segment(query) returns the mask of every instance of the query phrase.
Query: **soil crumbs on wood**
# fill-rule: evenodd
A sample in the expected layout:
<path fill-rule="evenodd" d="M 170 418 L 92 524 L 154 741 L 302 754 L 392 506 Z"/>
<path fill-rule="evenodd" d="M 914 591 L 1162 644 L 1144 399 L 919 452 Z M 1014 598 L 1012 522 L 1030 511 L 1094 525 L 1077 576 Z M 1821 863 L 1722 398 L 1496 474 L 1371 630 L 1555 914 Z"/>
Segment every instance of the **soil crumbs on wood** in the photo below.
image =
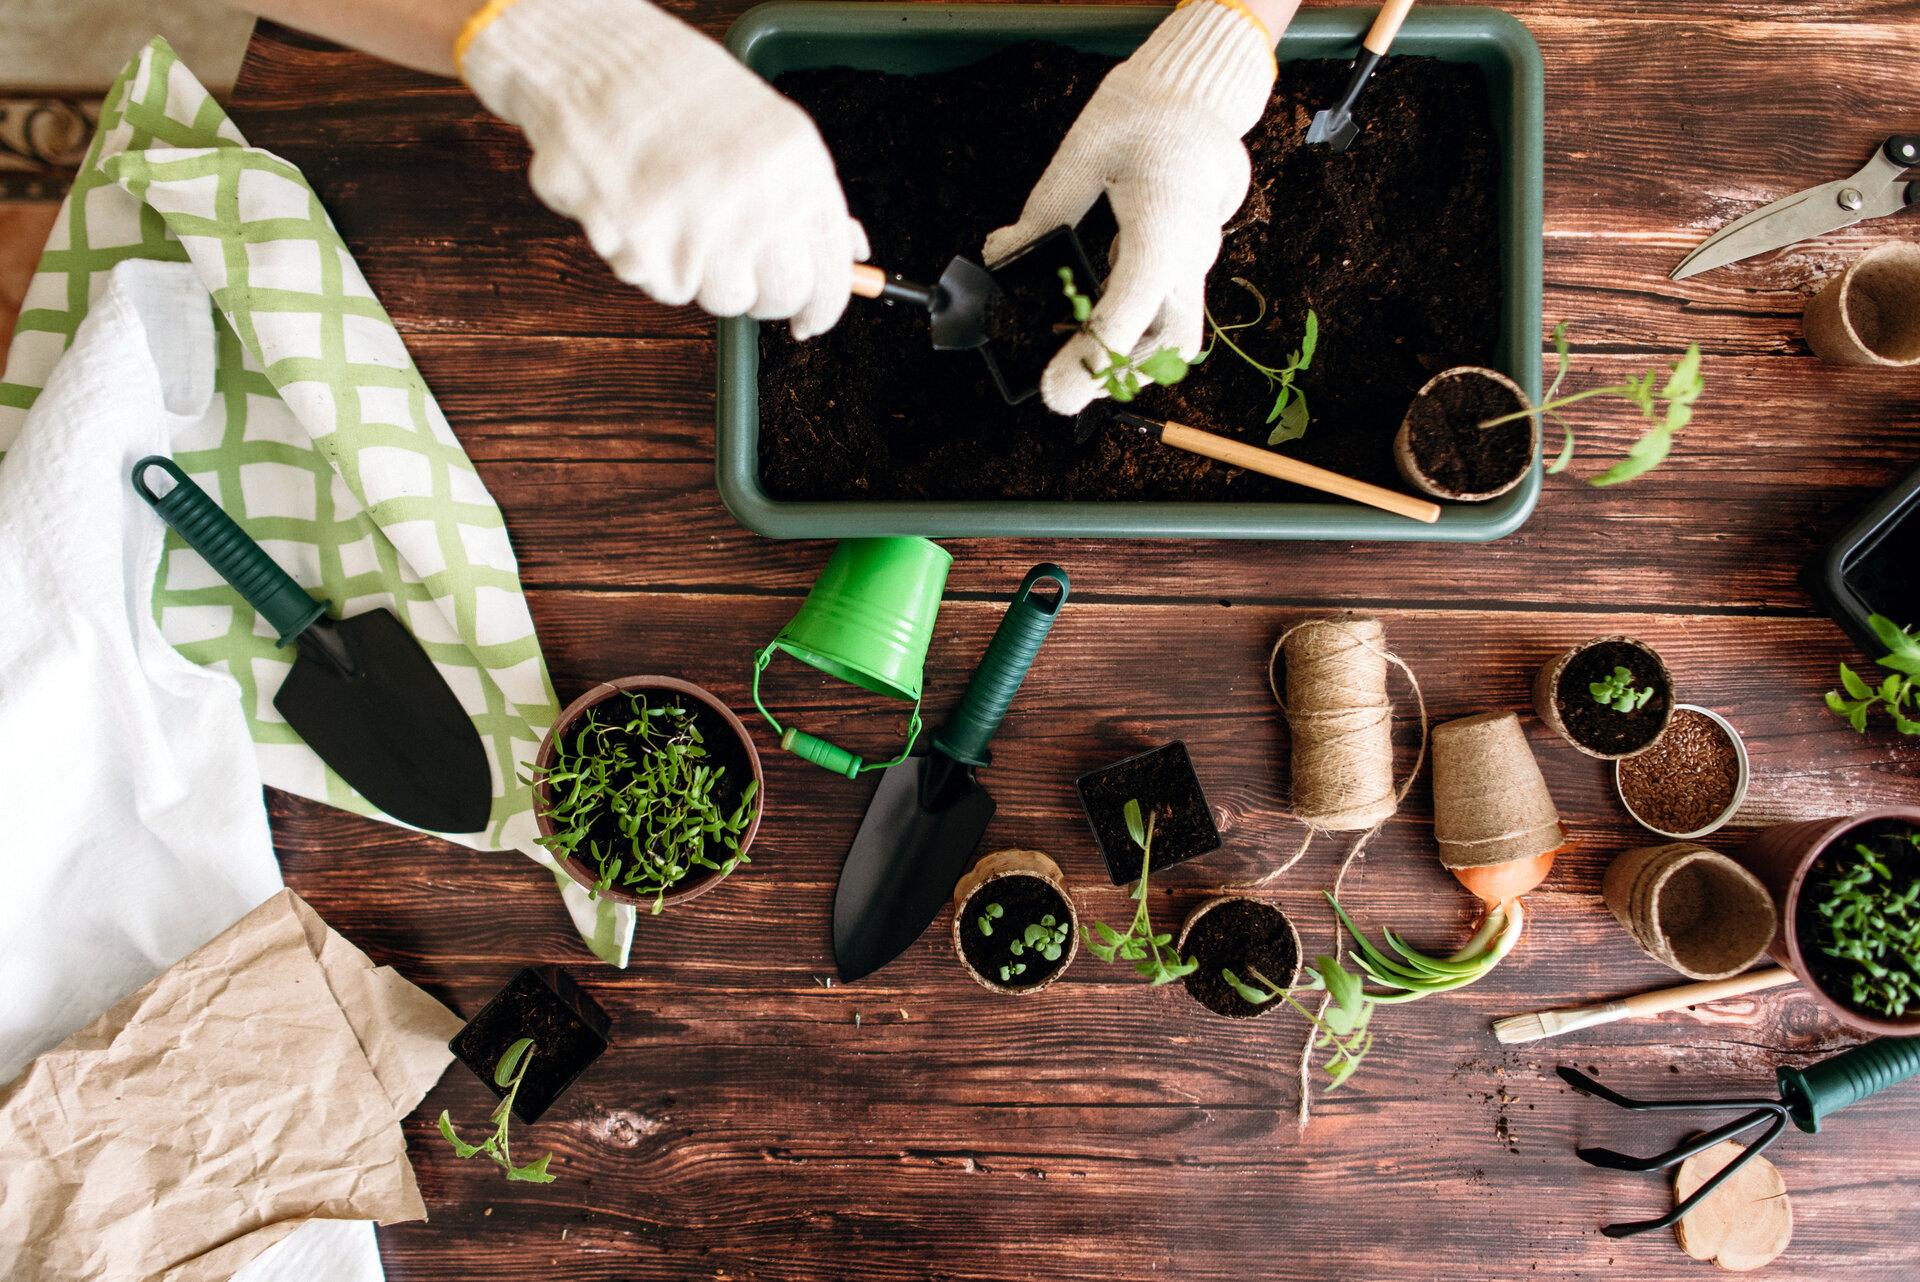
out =
<path fill-rule="evenodd" d="M 1291 457 L 1396 488 L 1391 439 L 1415 391 L 1441 368 L 1490 361 L 1498 332 L 1501 297 L 1497 198 L 1500 164 L 1482 73 L 1463 65 L 1405 56 L 1387 61 L 1366 95 L 1366 126 L 1348 153 L 1303 145 L 1311 114 L 1339 93 L 1348 65 L 1332 61 L 1284 62 L 1267 115 L 1247 138 L 1255 180 L 1227 232 L 1207 289 L 1213 314 L 1225 324 L 1250 317 L 1258 305 L 1232 278 L 1247 278 L 1271 303 L 1265 322 L 1234 337 L 1253 355 L 1277 365 L 1298 345 L 1307 309 L 1320 314 L 1320 350 L 1300 383 L 1315 416 L 1305 438 L 1284 447 Z M 925 315 L 856 298 L 833 332 L 801 345 L 780 325 L 761 326 L 760 469 L 767 493 L 780 499 L 1304 500 L 1307 492 L 1106 427 L 1079 443 L 1073 426 L 1037 401 L 1005 406 L 977 354 L 932 351 Z M 970 66 L 918 77 L 840 68 L 788 72 L 775 83 L 814 117 L 834 155 L 853 214 L 865 223 L 875 263 L 913 279 L 935 280 L 954 254 L 976 256 L 988 231 L 1013 221 L 1065 132 L 1114 59 L 1038 42 L 1008 48 Z M 1264 378 L 1222 348 L 1177 387 L 1148 389 L 1132 407 L 1264 446 L 1273 393 Z M 1103 271 L 1114 226 L 1103 201 L 1080 227 L 1091 259 Z"/>
<path fill-rule="evenodd" d="M 1523 409 L 1510 390 L 1480 375 L 1445 379 L 1428 394 L 1412 403 L 1410 421 L 1410 445 L 1422 472 L 1443 488 L 1460 495 L 1484 494 L 1512 481 L 1531 465 L 1533 425 L 1525 418 L 1490 428 L 1480 428 L 1479 423 Z"/>
<path fill-rule="evenodd" d="M 1060 957 L 1049 962 L 1035 949 L 1024 945 L 1023 936 L 1027 925 L 1040 923 L 1043 917 L 1052 916 L 1056 924 L 1068 924 L 1071 918 L 1061 897 L 1046 881 L 1033 876 L 1017 875 L 991 879 L 970 897 L 961 912 L 961 948 L 969 964 L 985 978 L 1009 987 L 1031 987 L 1055 973 L 1067 958 L 1064 943 Z M 992 935 L 982 933 L 978 921 L 994 903 L 1004 911 L 991 921 Z M 1024 966 L 1025 970 L 1001 980 L 1001 967 Z M 1023 942 L 1023 951 L 1016 955 L 1010 948 L 1017 941 Z"/>
<path fill-rule="evenodd" d="M 1237 898 L 1205 912 L 1187 938 L 1184 956 L 1199 962 L 1199 969 L 1183 980 L 1188 994 L 1215 1013 L 1236 1018 L 1253 1018 L 1282 1003 L 1278 997 L 1259 1006 L 1244 999 L 1225 981 L 1221 970 L 1230 968 L 1241 981 L 1259 988 L 1263 984 L 1254 971 L 1274 985 L 1291 986 L 1299 960 L 1298 944 L 1288 919 L 1277 907 Z"/>
<path fill-rule="evenodd" d="M 1659 735 L 1671 701 L 1671 689 L 1646 651 L 1623 642 L 1607 642 L 1582 649 L 1560 674 L 1555 693 L 1560 714 L 1570 733 L 1581 743 L 1602 753 L 1624 753 L 1643 747 Z M 1635 690 L 1652 686 L 1654 693 L 1645 705 L 1631 713 L 1621 713 L 1594 700 L 1589 687 L 1608 678 L 1618 666 L 1628 669 Z"/>

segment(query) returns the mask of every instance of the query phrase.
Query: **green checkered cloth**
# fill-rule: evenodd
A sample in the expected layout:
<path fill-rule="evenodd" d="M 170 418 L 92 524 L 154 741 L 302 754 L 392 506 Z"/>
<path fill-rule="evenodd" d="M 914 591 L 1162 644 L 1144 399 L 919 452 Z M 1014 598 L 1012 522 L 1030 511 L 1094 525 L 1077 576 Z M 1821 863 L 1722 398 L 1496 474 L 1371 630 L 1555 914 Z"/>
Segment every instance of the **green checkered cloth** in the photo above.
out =
<path fill-rule="evenodd" d="M 632 908 L 589 897 L 538 845 L 524 769 L 558 710 L 499 511 L 309 184 L 295 167 L 252 147 L 164 41 L 156 38 L 125 70 L 108 95 L 96 136 L 43 254 L 23 306 L 0 387 L 0 450 L 4 450 L 116 264 L 134 258 L 190 261 L 211 295 L 218 344 L 214 404 L 206 417 L 175 429 L 174 457 L 288 572 L 344 615 L 388 607 L 413 631 L 472 717 L 491 759 L 495 793 L 488 830 L 461 840 L 483 849 L 519 849 L 549 869 L 581 935 L 602 960 L 625 966 L 634 925 Z M 227 671 L 237 681 L 265 782 L 287 791 L 385 819 L 323 764 L 278 715 L 271 701 L 290 665 L 268 626 L 197 554 L 171 533 L 152 603 L 162 634 L 191 661 Z"/>

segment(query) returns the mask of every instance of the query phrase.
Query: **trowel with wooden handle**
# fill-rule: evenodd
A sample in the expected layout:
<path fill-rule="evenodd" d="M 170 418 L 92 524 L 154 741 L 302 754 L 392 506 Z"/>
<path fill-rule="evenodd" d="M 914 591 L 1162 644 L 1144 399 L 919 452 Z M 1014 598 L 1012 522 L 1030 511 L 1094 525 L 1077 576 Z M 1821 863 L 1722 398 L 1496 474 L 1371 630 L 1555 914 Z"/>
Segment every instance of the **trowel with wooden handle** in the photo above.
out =
<path fill-rule="evenodd" d="M 1361 52 L 1354 60 L 1346 88 L 1337 102 L 1316 114 L 1311 123 L 1306 138 L 1308 145 L 1328 145 L 1336 152 L 1343 152 L 1349 148 L 1359 132 L 1359 126 L 1352 114 L 1355 104 L 1388 52 L 1415 0 L 1386 0 L 1363 42 Z"/>

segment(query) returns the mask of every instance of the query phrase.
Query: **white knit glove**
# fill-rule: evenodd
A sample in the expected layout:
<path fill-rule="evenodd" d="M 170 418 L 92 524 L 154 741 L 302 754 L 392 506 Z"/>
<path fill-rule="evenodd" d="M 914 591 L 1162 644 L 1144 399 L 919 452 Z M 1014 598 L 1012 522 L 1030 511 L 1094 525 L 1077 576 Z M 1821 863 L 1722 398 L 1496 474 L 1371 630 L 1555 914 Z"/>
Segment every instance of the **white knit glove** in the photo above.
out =
<path fill-rule="evenodd" d="M 851 265 L 868 254 L 865 232 L 849 214 L 830 155 L 809 117 L 709 38 L 642 0 L 519 0 L 482 26 L 457 55 L 462 76 L 490 111 L 523 128 L 534 151 L 530 184 L 546 205 L 581 222 L 591 244 L 621 279 L 667 304 L 696 303 L 711 314 L 792 320 L 794 336 L 805 339 L 831 328 L 849 300 Z"/>
<path fill-rule="evenodd" d="M 1042 399 L 1056 413 L 1076 414 L 1104 392 L 1095 375 L 1111 363 L 1107 348 L 1139 357 L 1169 345 L 1190 359 L 1202 346 L 1205 278 L 1219 252 L 1222 227 L 1244 199 L 1251 166 L 1241 138 L 1264 114 L 1277 70 L 1269 34 L 1245 10 L 1212 0 L 1184 3 L 1155 30 L 1135 53 L 1107 75 L 1083 110 L 1026 202 L 1018 222 L 991 233 L 983 250 L 989 266 L 998 263 L 1055 227 L 1079 222 L 1104 191 L 1118 223 L 1108 281 L 1085 329 L 1066 342 L 1042 375 Z"/>

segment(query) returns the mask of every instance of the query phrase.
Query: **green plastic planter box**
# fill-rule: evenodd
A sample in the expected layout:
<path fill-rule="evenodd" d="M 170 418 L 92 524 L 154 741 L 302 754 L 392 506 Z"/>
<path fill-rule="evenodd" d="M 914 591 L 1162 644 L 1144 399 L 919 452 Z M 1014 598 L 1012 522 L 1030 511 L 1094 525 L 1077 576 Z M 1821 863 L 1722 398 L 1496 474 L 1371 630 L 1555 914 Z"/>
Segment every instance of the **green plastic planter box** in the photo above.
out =
<path fill-rule="evenodd" d="M 716 457 L 717 486 L 724 503 L 742 524 L 761 535 L 782 538 L 920 535 L 934 537 L 1071 537 L 1486 541 L 1512 533 L 1530 516 L 1542 485 L 1539 458 L 1522 486 L 1488 504 L 1447 504 L 1438 524 L 1428 525 L 1344 502 L 1074 502 L 1018 500 L 915 501 L 790 501 L 770 498 L 761 487 L 758 461 L 757 322 L 728 318 L 719 322 Z M 729 31 L 726 43 L 748 66 L 770 79 L 791 70 L 830 65 L 917 74 L 967 64 L 1011 43 L 1037 38 L 1111 55 L 1129 54 L 1167 12 L 1159 7 L 989 4 L 850 3 L 776 0 L 748 11 Z M 1538 398 L 1541 368 L 1543 71 L 1538 47 L 1525 27 L 1504 12 L 1483 8 L 1415 8 L 1400 33 L 1393 51 L 1479 65 L 1485 74 L 1503 158 L 1500 210 L 1504 304 L 1494 364 Z M 1377 10 L 1370 8 L 1305 9 L 1279 45 L 1282 59 L 1350 59 Z"/>

